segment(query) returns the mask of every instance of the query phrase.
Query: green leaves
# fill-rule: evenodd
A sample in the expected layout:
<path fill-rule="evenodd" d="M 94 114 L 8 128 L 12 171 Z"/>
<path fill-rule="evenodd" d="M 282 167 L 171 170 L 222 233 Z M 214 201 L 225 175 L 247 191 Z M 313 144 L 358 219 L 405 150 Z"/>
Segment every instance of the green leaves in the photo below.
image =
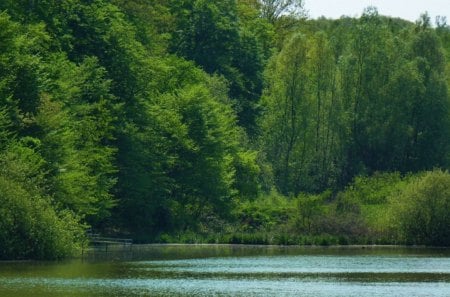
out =
<path fill-rule="evenodd" d="M 224 76 L 229 82 L 229 96 L 236 101 L 235 107 L 240 125 L 246 128 L 249 133 L 253 135 L 256 131 L 257 102 L 262 90 L 263 54 L 262 43 L 266 42 L 264 34 L 256 32 L 257 27 L 251 27 L 249 23 L 238 19 L 238 8 L 235 0 L 218 1 L 214 2 L 201 0 L 192 0 L 182 2 L 176 1 L 170 6 L 171 10 L 177 21 L 177 27 L 172 36 L 171 51 L 194 62 L 205 71 L 210 74 L 216 74 Z"/>
<path fill-rule="evenodd" d="M 83 223 L 110 232 L 133 234 L 145 240 L 156 238 L 160 232 L 199 230 L 219 222 L 213 229 L 217 230 L 230 220 L 241 202 L 245 217 L 255 210 L 255 225 L 285 224 L 294 208 L 303 221 L 299 229 L 311 231 L 322 213 L 320 196 L 298 194 L 302 192 L 318 193 L 330 188 L 338 192 L 356 175 L 395 169 L 402 173 L 448 165 L 449 130 L 448 66 L 439 39 L 446 41 L 445 27 L 439 26 L 439 38 L 425 17 L 417 26 L 379 16 L 375 8 L 367 9 L 360 19 L 306 21 L 296 18 L 301 12 L 301 1 L 113 0 L 66 0 L 14 1 L 4 0 L 0 5 L 0 77 L 0 193 L 8 208 L 0 208 L 6 219 L 0 223 L 0 235 L 11 247 L 28 241 L 30 249 L 20 251 L 19 257 L 48 257 L 53 250 L 59 258 L 75 247 Z M 261 190 L 269 191 L 275 184 L 284 195 L 299 196 L 301 207 L 278 199 L 256 207 Z M 383 199 L 367 192 L 385 192 L 363 178 L 356 180 L 355 186 L 373 206 Z M 343 210 L 352 205 L 354 191 L 348 190 L 350 199 L 341 201 Z M 343 219 L 350 231 L 352 219 L 360 214 L 350 209 L 351 215 Z M 12 249 L 2 257 L 12 257 Z M 276 208 L 278 202 L 289 205 Z"/>
<path fill-rule="evenodd" d="M 412 180 L 400 196 L 397 205 L 396 212 L 401 233 L 406 241 L 411 244 L 425 244 L 441 246 L 447 246 L 450 242 L 450 234 L 448 228 L 450 221 L 450 216 L 448 211 L 450 207 L 450 173 L 439 170 L 434 170 Z"/>
<path fill-rule="evenodd" d="M 176 85 L 181 86 L 172 93 L 167 93 L 145 103 L 146 110 L 145 125 L 140 127 L 136 126 L 129 130 L 128 137 L 120 140 L 122 145 L 130 150 L 123 160 L 123 175 L 120 180 L 124 195 L 123 204 L 119 206 L 123 214 L 132 212 L 141 214 L 131 219 L 126 219 L 125 224 L 139 232 L 157 232 L 161 230 L 195 228 L 210 216 L 227 217 L 233 204 L 234 197 L 238 194 L 247 195 L 245 186 L 236 180 L 236 169 L 243 175 L 252 167 L 253 158 L 242 163 L 241 159 L 245 154 L 244 149 L 239 147 L 241 132 L 236 125 L 236 117 L 231 107 L 223 101 L 220 82 L 211 79 L 191 65 L 192 69 L 181 72 Z M 191 73 L 196 82 L 184 83 L 185 78 L 181 75 L 187 72 Z M 161 217 L 158 221 L 150 220 L 152 215 Z M 220 88 L 211 89 L 211 83 Z"/>
<path fill-rule="evenodd" d="M 265 111 L 260 123 L 263 131 L 261 140 L 263 145 L 261 149 L 267 153 L 268 159 L 272 162 L 279 189 L 285 194 L 290 193 L 295 195 L 302 191 L 320 191 L 327 188 L 336 181 L 336 174 L 340 171 L 336 167 L 336 163 L 341 153 L 339 145 L 342 141 L 339 134 L 342 124 L 339 113 L 341 106 L 341 102 L 336 93 L 336 67 L 331 48 L 325 33 L 319 33 L 312 37 L 299 34 L 294 35 L 279 54 L 275 56 L 267 70 L 267 76 L 268 88 L 262 101 Z"/>
<path fill-rule="evenodd" d="M 346 185 L 356 174 L 371 174 L 377 171 L 399 171 L 403 173 L 447 166 L 444 152 L 449 151 L 448 122 L 449 99 L 446 89 L 443 52 L 436 35 L 431 29 L 396 23 L 379 16 L 375 8 L 368 8 L 359 20 L 345 19 L 330 22 L 326 25 L 298 30 L 284 45 L 280 53 L 274 56 L 267 70 L 267 87 L 262 101 L 265 112 L 261 120 L 263 149 L 274 169 L 277 185 L 284 194 L 302 191 L 319 192 L 330 187 L 339 188 Z M 310 27 L 317 23 L 310 22 Z"/>
<path fill-rule="evenodd" d="M 47 162 L 39 153 L 42 144 L 37 138 L 25 137 L 17 141 L 11 141 L 6 149 L 0 152 L 0 213 L 1 217 L 0 224 L 0 259 L 24 259 L 28 258 L 43 259 L 60 259 L 74 254 L 82 236 L 82 229 L 76 216 L 71 211 L 62 211 L 56 207 L 51 196 L 52 189 L 48 179 Z"/>
<path fill-rule="evenodd" d="M 0 259 L 27 259 L 31 258 L 38 259 L 61 259 L 73 255 L 76 251 L 76 244 L 82 236 L 82 229 L 78 226 L 78 221 L 70 212 L 60 213 L 56 212 L 47 199 L 41 196 L 36 192 L 30 189 L 27 190 L 21 187 L 19 183 L 10 179 L 4 175 L 0 173 L 0 215 L 2 219 L 0 221 Z"/>

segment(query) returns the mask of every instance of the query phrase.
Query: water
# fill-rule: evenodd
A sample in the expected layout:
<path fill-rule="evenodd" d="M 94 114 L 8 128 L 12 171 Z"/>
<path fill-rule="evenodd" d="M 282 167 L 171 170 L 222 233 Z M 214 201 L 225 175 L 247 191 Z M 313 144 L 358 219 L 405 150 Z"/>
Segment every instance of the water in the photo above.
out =
<path fill-rule="evenodd" d="M 96 297 L 133 296 L 301 296 L 316 297 L 329 296 L 333 297 L 396 296 L 427 296 L 450 297 L 450 250 L 440 249 L 396 248 L 364 248 L 360 247 L 344 248 L 255 247 L 249 246 L 191 246 L 177 245 L 165 246 L 134 246 L 132 251 L 114 250 L 110 249 L 107 254 L 100 252 L 88 254 L 86 258 L 60 263 L 36 262 L 0 262 L 0 296 L 5 297 L 30 296 L 34 297 L 53 296 L 92 296 Z"/>

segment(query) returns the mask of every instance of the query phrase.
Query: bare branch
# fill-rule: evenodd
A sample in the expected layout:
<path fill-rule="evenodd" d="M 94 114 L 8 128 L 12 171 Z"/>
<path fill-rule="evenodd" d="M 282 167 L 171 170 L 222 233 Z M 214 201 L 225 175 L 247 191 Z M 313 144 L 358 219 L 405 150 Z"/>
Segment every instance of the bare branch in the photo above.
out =
<path fill-rule="evenodd" d="M 280 16 L 285 15 L 300 15 L 303 10 L 303 0 L 259 0 L 261 5 L 261 12 L 263 17 L 267 19 L 272 23 L 276 21 Z"/>

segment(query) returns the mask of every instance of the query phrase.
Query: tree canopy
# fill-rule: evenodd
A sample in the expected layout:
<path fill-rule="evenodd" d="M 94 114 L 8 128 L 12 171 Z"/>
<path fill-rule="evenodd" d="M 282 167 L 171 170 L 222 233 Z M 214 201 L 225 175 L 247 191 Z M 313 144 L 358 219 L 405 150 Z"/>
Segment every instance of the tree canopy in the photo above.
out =
<path fill-rule="evenodd" d="M 253 216 L 247 212 L 254 211 L 262 216 L 255 227 L 269 211 L 271 202 L 260 198 L 279 192 L 295 202 L 299 217 L 296 224 L 305 232 L 313 232 L 316 218 L 326 214 L 321 204 L 336 202 L 347 206 L 347 194 L 339 196 L 355 179 L 383 172 L 397 172 L 404 176 L 438 168 L 445 170 L 450 166 L 450 100 L 448 90 L 450 79 L 450 30 L 444 18 L 438 18 L 436 28 L 425 13 L 415 24 L 406 21 L 380 16 L 374 7 L 367 8 L 360 18 L 308 20 L 304 14 L 302 1 L 229 0 L 219 1 L 193 0 L 107 0 L 0 1 L 0 258 L 62 258 L 82 244 L 85 228 L 92 228 L 108 234 L 130 236 L 139 241 L 160 240 L 162 235 L 186 232 L 223 231 L 224 226 Z M 411 194 L 415 187 L 428 196 L 436 180 L 446 180 L 437 173 L 406 191 L 402 199 L 414 199 L 418 208 L 428 199 Z M 410 227 L 408 219 L 414 210 L 403 208 L 404 227 L 433 244 L 437 240 Z M 278 218 L 286 217 L 288 211 L 280 206 L 272 214 Z M 254 207 L 255 201 L 265 201 L 269 208 L 264 210 Z"/>

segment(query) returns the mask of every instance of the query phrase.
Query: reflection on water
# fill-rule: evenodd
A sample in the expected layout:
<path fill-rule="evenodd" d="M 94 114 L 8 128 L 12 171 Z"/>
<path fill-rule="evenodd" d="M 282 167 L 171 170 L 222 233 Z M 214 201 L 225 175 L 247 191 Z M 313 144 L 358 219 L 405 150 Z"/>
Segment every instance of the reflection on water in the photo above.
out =
<path fill-rule="evenodd" d="M 442 249 L 364 248 L 303 248 L 281 247 L 217 246 L 185 246 L 179 245 L 163 246 L 134 246 L 132 254 L 123 255 L 119 250 L 108 254 L 90 254 L 88 258 L 62 263 L 22 262 L 0 263 L 0 297 L 33 296 L 191 296 L 310 296 L 314 297 L 333 296 L 433 296 L 446 297 L 450 296 L 450 251 Z"/>

